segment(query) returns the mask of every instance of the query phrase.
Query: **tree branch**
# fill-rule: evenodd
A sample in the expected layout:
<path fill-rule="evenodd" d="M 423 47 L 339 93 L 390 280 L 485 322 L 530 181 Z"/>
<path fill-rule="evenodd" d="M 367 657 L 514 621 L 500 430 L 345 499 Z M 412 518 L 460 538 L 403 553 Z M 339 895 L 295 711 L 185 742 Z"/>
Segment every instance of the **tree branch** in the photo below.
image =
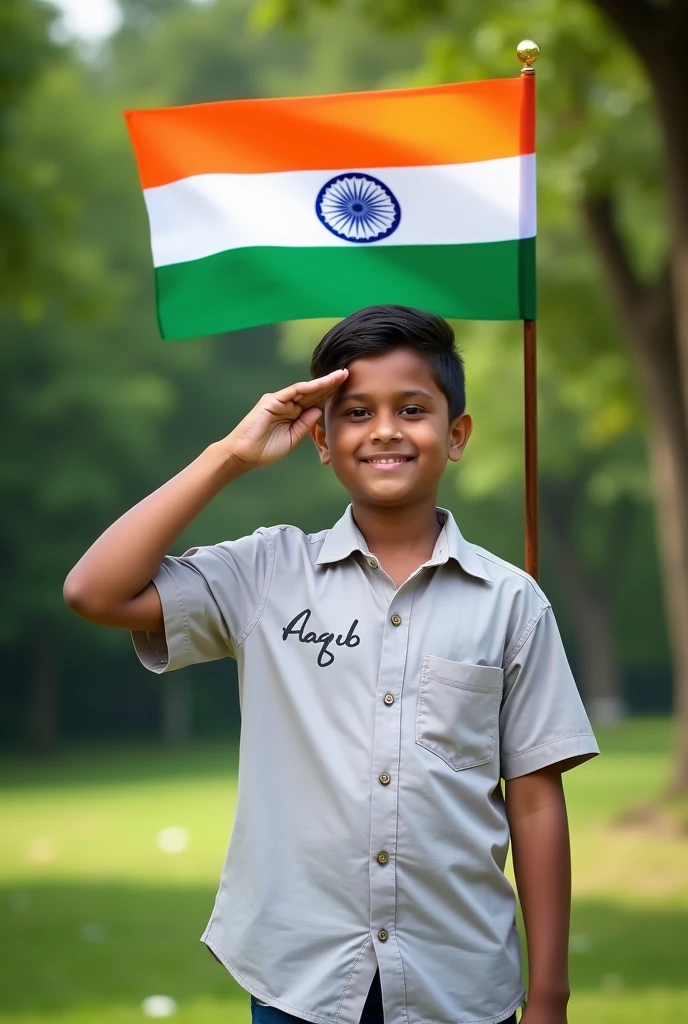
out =
<path fill-rule="evenodd" d="M 639 304 L 643 296 L 643 290 L 630 263 L 626 250 L 614 218 L 612 202 L 608 194 L 594 197 L 587 197 L 583 203 L 583 211 L 591 234 L 604 261 L 616 303 L 624 323 L 633 332 Z"/>
<path fill-rule="evenodd" d="M 668 262 L 654 284 L 648 287 L 641 284 L 632 267 L 614 219 L 611 199 L 606 195 L 584 200 L 583 209 L 589 229 L 603 260 L 621 322 L 635 359 L 640 383 L 648 403 L 654 414 L 661 408 L 664 419 L 672 420 L 673 436 L 685 445 L 687 412 L 682 400 L 680 383 L 681 377 L 675 329 L 672 281 Z"/>
<path fill-rule="evenodd" d="M 608 194 L 584 199 L 583 210 L 589 230 L 603 261 L 619 316 L 629 338 L 634 340 L 636 351 L 643 354 L 643 359 L 661 360 L 663 365 L 671 367 L 671 374 L 680 374 L 675 342 L 674 312 L 671 271 L 669 260 L 652 284 L 646 285 L 639 280 L 630 262 L 626 248 L 615 221 L 612 202 Z"/>
<path fill-rule="evenodd" d="M 615 26 L 626 39 L 645 63 L 649 51 L 653 48 L 666 14 L 665 11 L 646 0 L 594 0 L 595 5 Z M 677 0 L 680 4 L 684 0 Z"/>
<path fill-rule="evenodd" d="M 673 290 L 673 285 L 670 259 L 667 259 L 663 269 L 652 288 L 646 289 L 643 312 L 647 329 L 657 338 L 670 339 L 669 343 L 675 351 L 675 324 Z M 678 360 L 675 368 L 679 372 Z"/>

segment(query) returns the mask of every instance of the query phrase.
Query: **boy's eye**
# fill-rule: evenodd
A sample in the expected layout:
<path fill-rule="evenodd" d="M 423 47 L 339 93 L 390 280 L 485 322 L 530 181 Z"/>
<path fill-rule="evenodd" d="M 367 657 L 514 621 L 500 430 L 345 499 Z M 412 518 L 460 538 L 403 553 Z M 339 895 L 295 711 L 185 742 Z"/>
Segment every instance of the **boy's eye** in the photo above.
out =
<path fill-rule="evenodd" d="M 346 414 L 348 417 L 360 419 L 368 415 L 368 412 L 365 408 L 359 407 L 348 410 Z"/>
<path fill-rule="evenodd" d="M 403 412 L 408 415 L 417 415 L 422 414 L 426 411 L 421 407 L 414 405 L 404 407 Z"/>

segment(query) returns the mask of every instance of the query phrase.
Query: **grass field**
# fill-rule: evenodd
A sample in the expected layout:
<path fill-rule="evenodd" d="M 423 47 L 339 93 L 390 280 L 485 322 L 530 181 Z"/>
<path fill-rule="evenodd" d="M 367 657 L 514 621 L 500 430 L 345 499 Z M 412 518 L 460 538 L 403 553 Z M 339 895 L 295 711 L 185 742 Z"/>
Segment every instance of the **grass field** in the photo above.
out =
<path fill-rule="evenodd" d="M 233 748 L 213 746 L 178 751 L 130 747 L 75 750 L 51 765 L 13 759 L 0 763 L 0 1023 L 7 1024 L 132 1024 L 145 1021 L 141 1001 L 157 993 L 177 1001 L 177 1024 L 247 1024 L 249 1000 L 198 941 L 211 910 L 234 810 L 236 754 Z M 635 720 L 614 729 L 599 731 L 604 756 L 568 775 L 567 784 L 574 853 L 574 899 L 571 964 L 573 992 L 569 1024 L 685 1024 L 688 1020 L 688 838 L 620 828 L 615 824 L 623 811 L 655 795 L 666 783 L 671 729 L 666 721 Z M 155 841 L 161 830 L 173 827 L 188 831 L 188 846 L 178 852 L 164 852 Z M 175 832 L 167 840 L 184 845 Z"/>

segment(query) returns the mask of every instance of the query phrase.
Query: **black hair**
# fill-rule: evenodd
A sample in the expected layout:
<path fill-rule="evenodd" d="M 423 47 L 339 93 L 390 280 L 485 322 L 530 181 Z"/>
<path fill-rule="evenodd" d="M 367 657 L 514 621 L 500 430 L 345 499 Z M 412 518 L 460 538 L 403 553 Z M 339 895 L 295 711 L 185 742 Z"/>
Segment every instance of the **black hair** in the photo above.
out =
<path fill-rule="evenodd" d="M 428 364 L 435 382 L 447 399 L 450 422 L 464 413 L 466 402 L 464 361 L 456 348 L 454 331 L 448 322 L 440 316 L 417 309 L 400 305 L 375 305 L 356 311 L 332 327 L 318 344 L 313 354 L 311 365 L 311 377 L 316 378 L 345 367 L 357 358 L 375 356 L 404 346 L 418 352 Z"/>

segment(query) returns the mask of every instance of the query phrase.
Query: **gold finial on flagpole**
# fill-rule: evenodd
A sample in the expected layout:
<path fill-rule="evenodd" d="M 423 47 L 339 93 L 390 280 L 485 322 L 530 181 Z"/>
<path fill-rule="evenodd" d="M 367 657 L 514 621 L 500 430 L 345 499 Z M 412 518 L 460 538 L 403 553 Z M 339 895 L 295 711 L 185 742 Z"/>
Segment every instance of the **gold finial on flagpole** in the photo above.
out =
<path fill-rule="evenodd" d="M 534 74 L 535 72 L 532 66 L 539 56 L 540 51 L 538 45 L 530 39 L 525 39 L 518 44 L 516 52 L 519 60 L 523 66 L 521 74 L 526 75 Z"/>

